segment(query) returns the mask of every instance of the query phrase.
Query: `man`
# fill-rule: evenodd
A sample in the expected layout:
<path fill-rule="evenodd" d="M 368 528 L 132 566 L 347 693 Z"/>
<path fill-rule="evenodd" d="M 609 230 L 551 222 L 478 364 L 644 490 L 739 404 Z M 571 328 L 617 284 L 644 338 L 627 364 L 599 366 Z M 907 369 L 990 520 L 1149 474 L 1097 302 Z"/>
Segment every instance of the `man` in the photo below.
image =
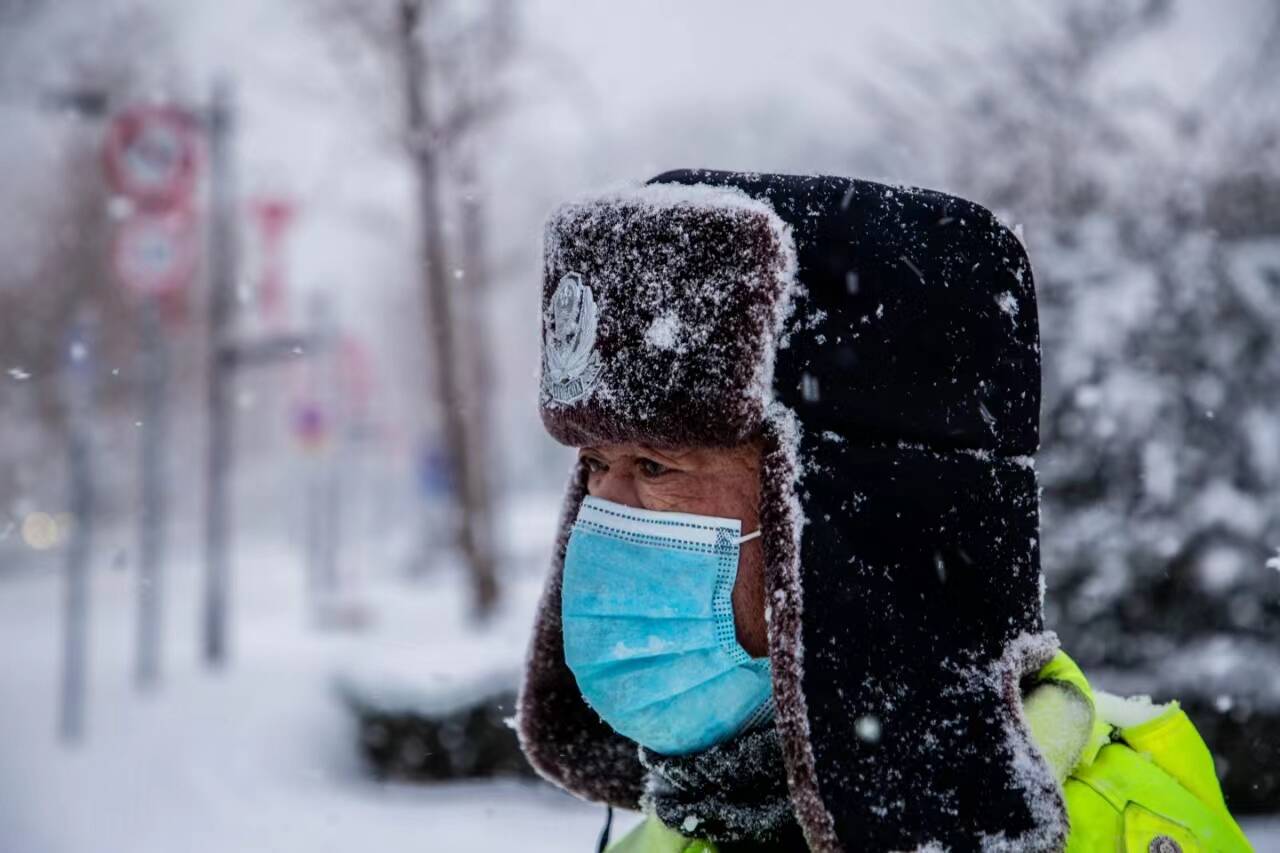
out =
<path fill-rule="evenodd" d="M 1019 241 L 980 206 L 944 194 L 839 178 L 682 171 L 656 177 L 649 185 L 563 206 L 548 221 L 544 270 L 541 416 L 556 440 L 581 450 L 566 496 L 555 561 L 535 628 L 518 714 L 522 746 L 539 773 L 587 800 L 646 811 L 648 819 L 611 849 L 618 851 L 1248 850 L 1221 797 L 1210 755 L 1181 710 L 1097 694 L 1043 626 L 1038 544 L 1039 341 L 1032 271 Z"/>

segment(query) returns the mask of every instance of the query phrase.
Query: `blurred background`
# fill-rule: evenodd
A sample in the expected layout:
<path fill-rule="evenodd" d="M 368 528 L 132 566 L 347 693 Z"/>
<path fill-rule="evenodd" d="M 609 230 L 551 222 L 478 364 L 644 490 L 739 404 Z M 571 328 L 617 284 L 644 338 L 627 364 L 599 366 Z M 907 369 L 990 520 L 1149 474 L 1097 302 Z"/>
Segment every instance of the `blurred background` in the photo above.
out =
<path fill-rule="evenodd" d="M 1271 0 L 1104 0 L 745 4 L 725 0 L 571 3 L 566 0 L 221 0 L 0 0 L 0 851 L 442 850 L 591 850 L 604 815 L 533 779 L 515 748 L 511 702 L 573 452 L 546 439 L 536 417 L 541 222 L 563 198 L 679 167 L 834 173 L 940 188 L 986 203 L 1024 238 L 1038 276 L 1044 361 L 1041 473 L 1048 622 L 1099 687 L 1180 699 L 1212 745 L 1229 801 L 1260 849 L 1280 849 L 1280 578 L 1280 7 Z"/>

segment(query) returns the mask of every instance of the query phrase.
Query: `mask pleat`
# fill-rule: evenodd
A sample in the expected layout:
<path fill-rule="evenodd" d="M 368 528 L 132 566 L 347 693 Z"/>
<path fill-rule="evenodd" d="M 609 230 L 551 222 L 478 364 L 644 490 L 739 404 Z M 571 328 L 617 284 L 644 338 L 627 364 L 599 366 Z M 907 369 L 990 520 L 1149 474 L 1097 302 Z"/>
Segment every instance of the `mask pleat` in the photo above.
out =
<path fill-rule="evenodd" d="M 611 704 L 625 711 L 644 706 L 655 700 L 674 696 L 702 685 L 738 667 L 716 649 L 705 649 L 686 653 L 663 654 L 644 658 L 599 664 L 589 668 L 591 690 L 583 692 L 589 701 L 594 693 L 611 696 Z"/>
<path fill-rule="evenodd" d="M 753 710 L 762 700 L 759 694 L 746 694 L 736 689 L 743 683 L 769 682 L 768 666 L 734 666 L 691 684 L 680 691 L 627 709 L 632 714 L 642 714 L 647 711 L 686 699 L 709 702 L 713 711 L 734 712 L 744 709 Z M 695 690 L 699 691 L 697 696 L 691 695 Z"/>
<path fill-rule="evenodd" d="M 662 559 L 654 559 L 654 547 L 615 539 L 598 533 L 575 530 L 566 555 L 565 584 L 572 587 L 575 593 L 572 603 L 574 611 L 596 614 L 641 615 L 653 618 L 706 618 L 711 616 L 716 563 L 704 553 L 669 550 L 660 551 Z M 663 590 L 658 599 L 652 594 L 655 589 Z"/>
<path fill-rule="evenodd" d="M 701 750 L 720 740 L 724 733 L 732 734 L 740 729 L 744 722 L 757 715 L 761 705 L 768 700 L 768 668 L 763 667 L 738 667 L 721 673 L 684 692 L 629 709 L 626 736 L 643 736 L 648 746 L 664 754 L 682 754 Z"/>
<path fill-rule="evenodd" d="M 571 654 L 567 652 L 565 661 L 574 667 L 585 667 L 603 664 L 623 664 L 642 659 L 714 648 L 718 645 L 714 625 L 703 620 L 689 619 L 669 619 L 657 621 L 639 620 L 633 628 L 619 628 L 617 620 L 628 617 L 609 616 L 601 617 L 566 614 L 565 618 L 573 622 L 575 641 Z"/>

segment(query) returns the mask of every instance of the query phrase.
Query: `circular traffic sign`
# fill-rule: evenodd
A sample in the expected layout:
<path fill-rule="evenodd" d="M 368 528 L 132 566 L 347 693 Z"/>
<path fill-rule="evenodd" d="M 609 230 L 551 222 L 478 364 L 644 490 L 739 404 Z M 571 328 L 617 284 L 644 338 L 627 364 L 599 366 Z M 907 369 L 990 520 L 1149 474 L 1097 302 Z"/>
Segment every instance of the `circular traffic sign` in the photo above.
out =
<path fill-rule="evenodd" d="M 119 113 L 108 126 L 104 152 L 107 178 L 115 190 L 128 196 L 142 206 L 168 207 L 180 204 L 190 196 L 196 177 L 198 154 L 198 135 L 196 125 L 190 114 L 174 106 L 137 106 Z"/>
<path fill-rule="evenodd" d="M 195 232 L 189 215 L 174 212 L 165 214 L 140 213 L 125 221 L 117 231 L 112 253 L 113 268 L 117 277 L 127 288 L 144 295 L 157 295 L 181 289 L 187 285 L 195 268 L 197 249 Z"/>
<path fill-rule="evenodd" d="M 317 400 L 307 399 L 295 404 L 291 419 L 294 435 L 305 450 L 315 451 L 323 447 L 328 441 L 330 434 L 330 420 L 324 407 Z"/>

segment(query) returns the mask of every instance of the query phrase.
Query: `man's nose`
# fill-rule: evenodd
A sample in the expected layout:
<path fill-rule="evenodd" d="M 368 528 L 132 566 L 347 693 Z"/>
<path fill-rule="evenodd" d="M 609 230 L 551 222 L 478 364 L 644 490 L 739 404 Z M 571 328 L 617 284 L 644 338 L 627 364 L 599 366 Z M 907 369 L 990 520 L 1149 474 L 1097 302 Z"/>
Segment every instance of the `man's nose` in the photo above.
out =
<path fill-rule="evenodd" d="M 611 469 L 600 473 L 594 480 L 588 491 L 592 496 L 634 508 L 642 508 L 639 494 L 636 484 L 635 478 L 628 473 L 615 471 Z"/>

